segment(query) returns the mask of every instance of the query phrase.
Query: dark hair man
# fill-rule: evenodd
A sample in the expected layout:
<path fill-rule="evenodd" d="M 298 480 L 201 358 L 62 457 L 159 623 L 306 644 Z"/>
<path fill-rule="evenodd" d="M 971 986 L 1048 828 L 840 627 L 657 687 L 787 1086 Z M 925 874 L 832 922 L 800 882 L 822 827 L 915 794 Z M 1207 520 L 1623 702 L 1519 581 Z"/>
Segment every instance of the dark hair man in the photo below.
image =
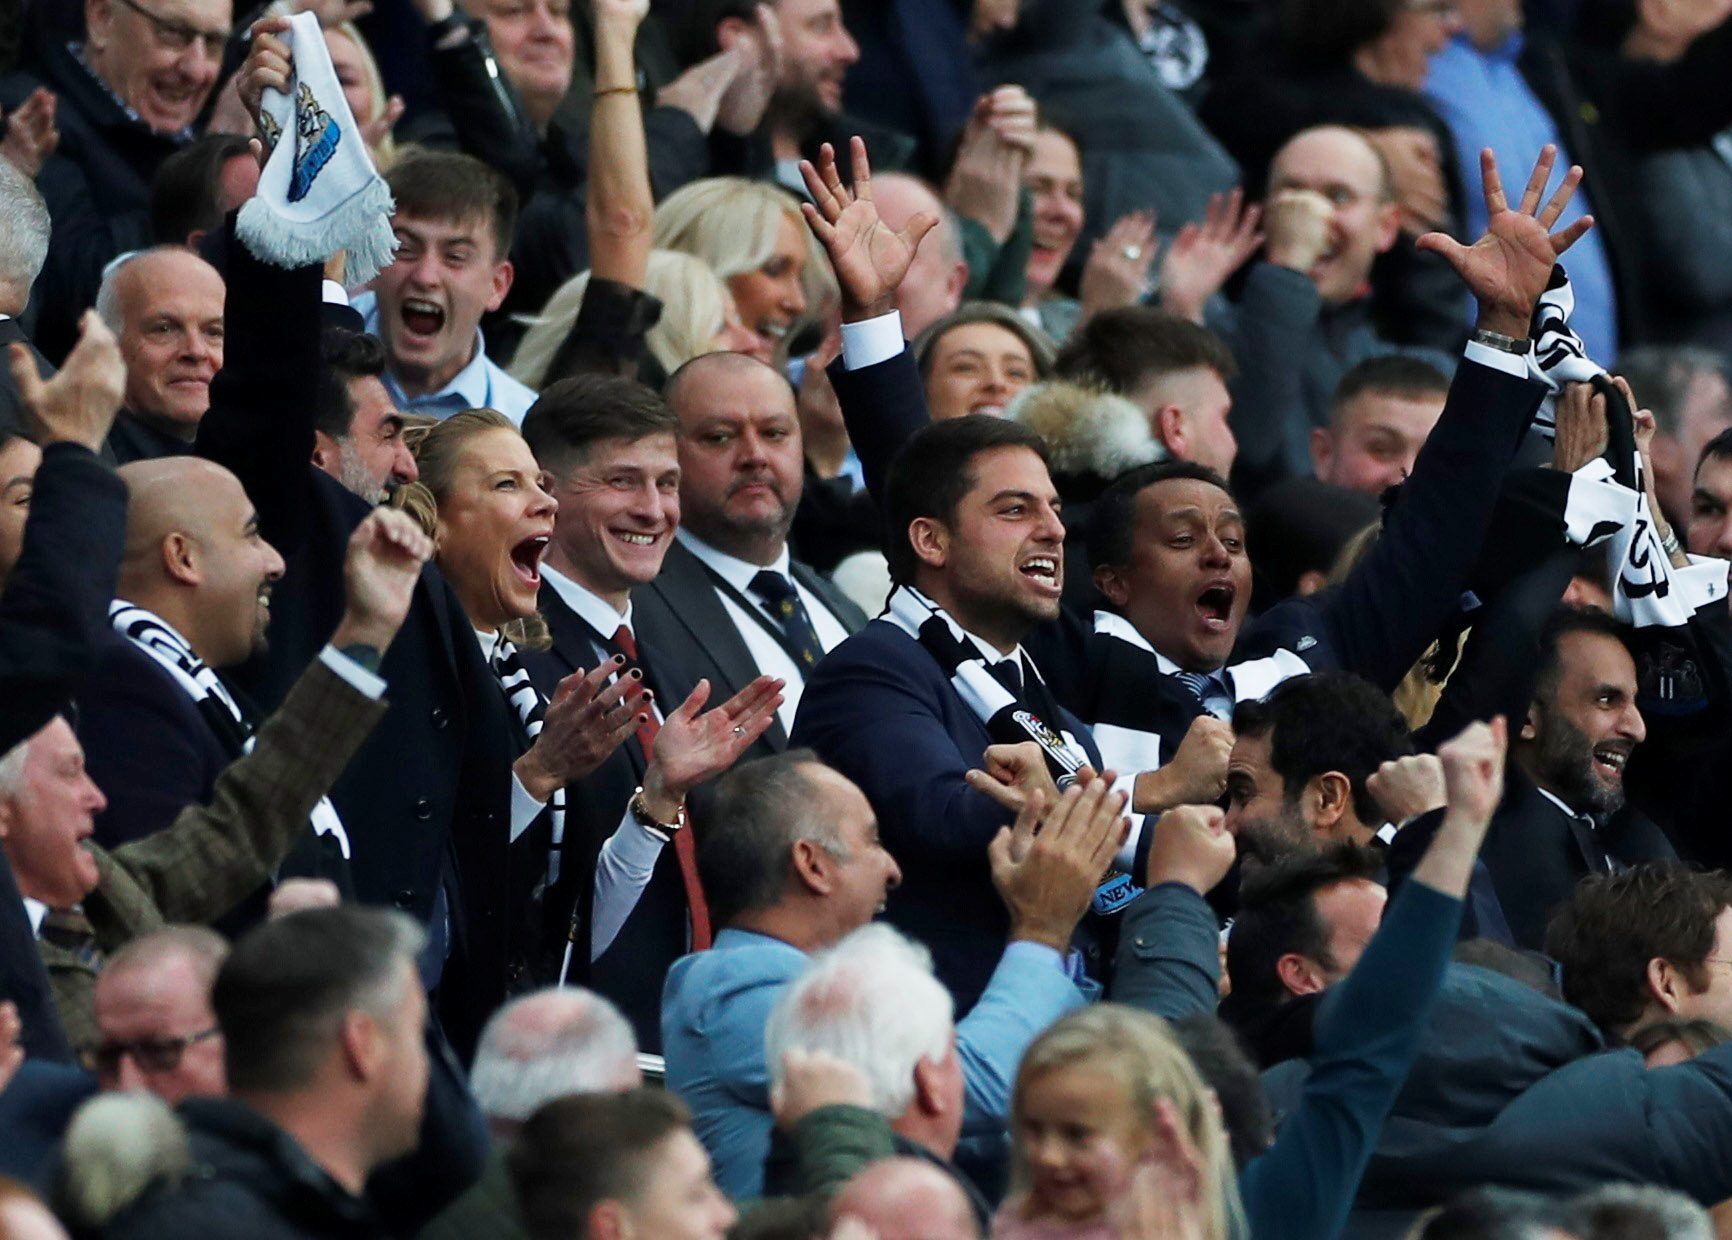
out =
<path fill-rule="evenodd" d="M 369 503 L 379 504 L 399 484 L 415 481 L 419 475 L 415 460 L 403 438 L 404 419 L 383 383 L 386 354 L 377 337 L 340 327 L 326 327 L 321 340 L 322 361 L 312 463 Z"/>
<path fill-rule="evenodd" d="M 1310 445 L 1314 475 L 1318 480 L 1376 497 L 1404 481 L 1413 469 L 1415 459 L 1441 416 L 1450 386 L 1448 377 L 1431 362 L 1398 353 L 1365 359 L 1348 370 L 1336 389 L 1329 424 L 1311 430 Z"/>
<path fill-rule="evenodd" d="M 1732 557 L 1732 428 L 1713 437 L 1703 448 L 1695 469 L 1686 534 L 1688 549 L 1692 554 L 1725 558 Z"/>

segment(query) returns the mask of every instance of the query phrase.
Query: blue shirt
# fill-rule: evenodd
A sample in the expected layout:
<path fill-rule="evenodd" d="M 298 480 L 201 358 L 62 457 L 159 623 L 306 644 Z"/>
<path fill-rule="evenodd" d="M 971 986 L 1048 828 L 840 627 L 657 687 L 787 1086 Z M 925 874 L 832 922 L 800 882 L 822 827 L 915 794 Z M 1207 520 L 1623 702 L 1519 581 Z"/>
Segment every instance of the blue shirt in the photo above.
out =
<path fill-rule="evenodd" d="M 1480 150 L 1491 147 L 1512 205 L 1518 201 L 1529 171 L 1543 145 L 1555 143 L 1560 153 L 1548 197 L 1573 161 L 1558 126 L 1532 90 L 1517 64 L 1525 44 L 1521 32 L 1512 33 L 1500 47 L 1482 52 L 1462 33 L 1431 58 L 1425 92 L 1454 134 L 1455 158 L 1465 191 L 1464 240 L 1470 242 L 1484 233 L 1488 217 L 1480 190 Z M 1578 241 L 1563 258 L 1576 300 L 1570 322 L 1594 360 L 1610 367 L 1618 357 L 1617 295 L 1603 238 L 1596 229 Z M 1561 229 L 1592 210 L 1589 187 L 1580 186 L 1556 226 Z"/>
<path fill-rule="evenodd" d="M 537 393 L 511 376 L 487 356 L 481 331 L 477 326 L 473 356 L 469 363 L 440 391 L 413 398 L 407 396 L 388 366 L 381 379 L 399 410 L 443 419 L 469 408 L 488 408 L 497 411 L 519 425 L 538 397 Z M 379 335 L 379 312 L 376 293 L 366 292 L 356 296 L 350 304 L 363 316 L 365 330 Z"/>

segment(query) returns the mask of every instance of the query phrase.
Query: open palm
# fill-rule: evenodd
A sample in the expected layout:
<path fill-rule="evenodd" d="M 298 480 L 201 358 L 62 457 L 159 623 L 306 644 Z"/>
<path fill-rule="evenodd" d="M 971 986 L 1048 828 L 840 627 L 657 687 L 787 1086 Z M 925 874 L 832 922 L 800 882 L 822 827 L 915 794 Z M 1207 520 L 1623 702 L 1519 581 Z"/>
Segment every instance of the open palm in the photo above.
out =
<path fill-rule="evenodd" d="M 908 271 L 921 240 L 938 222 L 929 214 L 917 213 L 899 233 L 883 222 L 872 199 L 869 162 L 864 142 L 857 136 L 851 140 L 850 153 L 855 175 L 852 190 L 842 184 L 831 145 L 823 145 L 817 167 L 803 160 L 800 168 L 813 202 L 801 205 L 805 217 L 827 252 L 848 307 L 858 311 L 884 312 Z"/>
<path fill-rule="evenodd" d="M 782 699 L 783 681 L 762 675 L 724 704 L 700 714 L 710 695 L 710 682 L 701 680 L 684 702 L 666 716 L 655 739 L 653 760 L 661 769 L 663 785 L 677 796 L 725 771 L 771 726 Z"/>
<path fill-rule="evenodd" d="M 1541 209 L 1540 202 L 1556 160 L 1556 147 L 1549 145 L 1542 150 L 1517 207 L 1509 207 L 1493 153 L 1488 148 L 1480 154 L 1488 221 L 1487 231 L 1471 246 L 1464 246 L 1442 233 L 1428 233 L 1417 241 L 1418 248 L 1442 254 L 1472 291 L 1484 311 L 1502 316 L 1525 331 L 1535 303 L 1546 288 L 1555 260 L 1592 227 L 1592 217 L 1584 216 L 1554 234 L 1551 230 L 1574 195 L 1583 175 L 1580 167 L 1571 167 L 1550 199 Z"/>

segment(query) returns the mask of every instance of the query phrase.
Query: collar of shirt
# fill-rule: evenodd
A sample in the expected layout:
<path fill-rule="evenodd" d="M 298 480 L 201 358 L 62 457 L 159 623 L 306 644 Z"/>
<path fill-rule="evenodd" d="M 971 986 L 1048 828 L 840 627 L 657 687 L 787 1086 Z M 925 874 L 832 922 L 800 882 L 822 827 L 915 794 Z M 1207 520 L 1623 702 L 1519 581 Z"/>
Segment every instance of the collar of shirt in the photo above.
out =
<path fill-rule="evenodd" d="M 698 558 L 747 598 L 756 599 L 750 588 L 752 580 L 759 572 L 769 569 L 777 572 L 798 586 L 791 573 L 791 555 L 785 542 L 776 561 L 769 565 L 758 565 L 729 555 L 702 541 L 682 526 L 676 533 L 676 537 Z"/>
<path fill-rule="evenodd" d="M 1536 785 L 1536 790 L 1555 805 L 1570 818 L 1582 821 L 1591 827 L 1597 829 L 1597 824 L 1591 815 L 1573 810 L 1558 797 L 1547 790 Z"/>
<path fill-rule="evenodd" d="M 491 661 L 499 643 L 500 635 L 497 631 L 489 631 L 475 630 L 475 635 L 481 649 L 484 661 L 491 665 Z"/>
<path fill-rule="evenodd" d="M 43 903 L 27 896 L 22 899 L 23 905 L 31 926 L 33 936 L 39 937 L 41 925 L 50 909 Z"/>
<path fill-rule="evenodd" d="M 944 612 L 954 630 L 971 642 L 983 658 L 987 667 L 991 668 L 1001 662 L 1015 660 L 1039 677 L 1039 672 L 1027 657 L 1020 643 L 1010 652 L 1002 652 L 994 645 L 982 637 L 968 630 L 951 614 Z M 936 612 L 941 609 L 935 601 L 912 587 L 907 587 L 922 604 Z"/>
<path fill-rule="evenodd" d="M 71 42 L 67 46 L 74 59 L 89 75 L 128 120 L 140 125 L 146 125 L 142 117 L 90 64 L 85 53 L 85 44 L 78 42 Z M 194 126 L 187 126 L 165 135 L 181 142 L 189 142 L 197 135 Z"/>
<path fill-rule="evenodd" d="M 493 399 L 490 364 L 485 350 L 483 333 L 478 325 L 475 332 L 474 349 L 470 361 L 439 391 L 416 397 L 407 396 L 388 367 L 381 377 L 393 399 L 402 410 L 410 411 L 417 405 L 448 403 L 454 398 L 462 402 L 462 408 L 489 408 Z M 368 292 L 356 296 L 351 303 L 352 308 L 362 315 L 365 331 L 379 337 L 379 307 L 376 293 Z"/>
<path fill-rule="evenodd" d="M 624 612 L 620 613 L 609 603 L 578 582 L 544 564 L 540 567 L 543 578 L 554 591 L 584 622 L 605 639 L 610 639 L 621 625 L 635 632 L 632 623 L 632 608 L 629 598 Z"/>

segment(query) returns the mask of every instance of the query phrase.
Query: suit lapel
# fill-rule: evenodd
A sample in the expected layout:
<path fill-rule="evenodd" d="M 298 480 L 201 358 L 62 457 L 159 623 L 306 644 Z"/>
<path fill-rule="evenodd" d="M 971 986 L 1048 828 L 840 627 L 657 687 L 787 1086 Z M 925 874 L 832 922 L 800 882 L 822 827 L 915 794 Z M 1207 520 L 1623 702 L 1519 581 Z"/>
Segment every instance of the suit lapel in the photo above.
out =
<path fill-rule="evenodd" d="M 832 583 L 805 564 L 797 560 L 790 560 L 791 574 L 798 584 L 819 597 L 849 635 L 856 633 L 864 626 L 868 618 L 861 609 Z"/>
<path fill-rule="evenodd" d="M 607 635 L 599 634 L 571 609 L 550 585 L 543 584 L 539 597 L 539 608 L 552 636 L 552 649 L 564 665 L 563 674 L 592 671 L 605 656 Z"/>

